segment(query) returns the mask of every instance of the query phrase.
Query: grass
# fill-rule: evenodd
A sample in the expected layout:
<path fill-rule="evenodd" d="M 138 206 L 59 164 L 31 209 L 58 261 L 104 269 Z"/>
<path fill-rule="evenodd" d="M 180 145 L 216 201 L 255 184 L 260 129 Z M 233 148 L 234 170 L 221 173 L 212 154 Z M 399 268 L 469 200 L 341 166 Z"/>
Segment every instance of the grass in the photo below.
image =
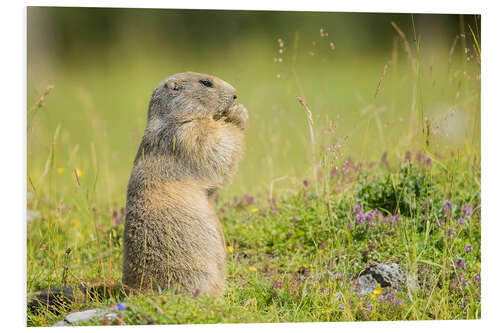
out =
<path fill-rule="evenodd" d="M 480 64 L 472 49 L 480 50 L 477 30 L 458 37 L 469 50 L 459 50 L 456 39 L 444 47 L 427 48 L 412 19 L 411 34 L 415 49 L 395 22 L 394 49 L 373 57 L 345 57 L 339 44 L 332 50 L 327 39 L 303 32 L 282 40 L 272 47 L 250 40 L 238 49 L 238 54 L 251 55 L 237 58 L 238 77 L 223 64 L 211 58 L 191 70 L 214 73 L 235 85 L 252 118 L 246 140 L 247 152 L 235 181 L 220 196 L 216 206 L 228 243 L 228 279 L 223 299 L 175 295 L 169 292 L 130 296 L 123 300 L 109 299 L 73 304 L 60 315 L 28 313 L 28 326 L 51 326 L 67 312 L 126 303 L 119 322 L 129 324 L 386 320 L 480 319 L 481 230 L 480 149 Z M 54 285 L 86 283 L 105 284 L 121 281 L 123 213 L 127 180 L 144 125 L 149 90 L 166 74 L 155 70 L 164 59 L 150 55 L 151 66 L 133 62 L 135 57 L 121 59 L 106 68 L 82 70 L 81 65 L 58 70 L 48 78 L 29 70 L 28 152 L 28 210 L 34 214 L 27 227 L 27 290 L 31 292 Z M 399 263 L 413 282 L 401 290 L 384 290 L 379 294 L 361 296 L 354 294 L 355 279 L 362 270 L 374 262 Z M 128 67 L 135 84 L 123 80 L 122 68 Z M 170 68 L 175 72 L 184 70 L 179 58 Z M 101 320 L 85 324 L 110 324 Z M 311 41 L 318 41 L 313 53 Z"/>

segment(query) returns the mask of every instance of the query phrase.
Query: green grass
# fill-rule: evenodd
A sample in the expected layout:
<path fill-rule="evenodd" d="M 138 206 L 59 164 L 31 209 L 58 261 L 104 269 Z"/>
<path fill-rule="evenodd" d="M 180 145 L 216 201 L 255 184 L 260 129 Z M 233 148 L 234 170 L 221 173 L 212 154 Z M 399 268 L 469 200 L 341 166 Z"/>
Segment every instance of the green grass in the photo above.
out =
<path fill-rule="evenodd" d="M 256 322 L 369 320 L 480 319 L 480 284 L 475 281 L 480 274 L 480 172 L 476 163 L 460 160 L 457 156 L 437 163 L 406 163 L 399 169 L 386 170 L 380 166 L 369 169 L 348 167 L 328 181 L 331 192 L 317 196 L 309 183 L 294 194 L 273 200 L 263 196 L 254 198 L 246 197 L 218 203 L 218 209 L 230 247 L 228 262 L 229 275 L 225 296 L 220 299 L 165 294 L 132 296 L 125 299 L 127 307 L 122 314 L 126 324 L 145 324 L 152 320 L 158 324 L 177 323 Z M 65 211 L 49 205 L 38 222 L 39 228 L 30 228 L 28 236 L 28 287 L 32 290 L 61 283 L 67 266 L 68 281 L 75 282 L 82 280 L 106 283 L 120 278 L 121 260 L 120 236 L 123 230 L 123 222 L 118 225 L 112 222 L 112 212 L 99 210 L 89 216 L 86 224 L 72 218 L 80 208 L 71 204 Z M 380 297 L 358 296 L 353 293 L 355 277 L 372 262 L 398 263 L 418 282 L 414 288 L 405 288 L 394 294 L 401 304 L 395 304 Z M 376 208 L 381 212 L 373 220 L 373 224 L 358 223 L 356 205 L 360 205 L 367 214 Z M 55 318 L 44 314 L 30 316 L 30 325 L 50 324 Z M 103 305 L 90 302 L 75 306 L 72 310 Z M 104 300 L 105 305 L 117 304 L 118 300 Z M 447 199 L 453 203 L 451 210 L 445 209 Z M 460 258 L 466 262 L 465 270 L 457 262 Z M 470 216 L 462 208 L 468 206 L 473 210 Z M 86 242 L 78 242 L 85 234 Z"/>
<path fill-rule="evenodd" d="M 284 37 L 286 50 L 282 62 L 272 62 L 278 55 L 276 40 L 250 40 L 229 52 L 222 63 L 217 54 L 204 58 L 161 57 L 160 49 L 148 56 L 148 64 L 139 61 L 141 54 L 132 54 L 101 67 L 92 63 L 65 65 L 50 73 L 28 68 L 28 128 L 28 209 L 40 214 L 27 225 L 27 292 L 65 283 L 111 283 L 121 280 L 123 222 L 120 210 L 125 204 L 125 190 L 133 159 L 145 124 L 148 98 L 155 84 L 168 74 L 186 70 L 212 73 L 235 85 L 250 114 L 250 126 L 246 135 L 246 154 L 233 184 L 222 192 L 216 206 L 230 247 L 226 293 L 219 299 L 174 295 L 169 292 L 126 297 L 121 319 L 128 324 L 175 323 L 465 319 L 480 319 L 480 207 L 480 66 L 471 52 L 462 57 L 463 50 L 449 51 L 452 44 L 430 48 L 418 37 L 418 25 L 413 44 L 405 40 L 414 34 L 398 35 L 394 48 L 371 56 L 350 55 L 338 45 L 334 51 L 316 33 L 301 32 Z M 399 263 L 418 284 L 395 292 L 396 305 L 389 296 L 359 296 L 352 292 L 356 276 L 373 262 Z M 49 313 L 27 314 L 30 327 L 51 325 L 68 312 L 116 304 L 116 299 L 75 304 L 58 316 Z M 307 114 L 295 96 L 302 96 L 310 107 L 316 143 L 312 146 Z M 365 214 L 376 211 L 373 224 L 356 223 L 361 206 Z M 479 47 L 476 33 L 465 38 L 464 45 Z M 319 43 L 315 55 L 310 57 L 311 40 Z M 49 83 L 56 87 L 43 94 Z M 318 279 L 329 271 L 332 278 Z M 472 207 L 470 216 L 462 208 Z"/>

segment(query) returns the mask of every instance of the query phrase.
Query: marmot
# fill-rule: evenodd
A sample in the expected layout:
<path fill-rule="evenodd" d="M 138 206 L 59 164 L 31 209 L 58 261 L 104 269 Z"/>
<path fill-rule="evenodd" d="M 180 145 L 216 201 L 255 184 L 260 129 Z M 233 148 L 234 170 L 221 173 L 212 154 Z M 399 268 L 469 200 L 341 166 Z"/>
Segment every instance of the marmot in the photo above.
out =
<path fill-rule="evenodd" d="M 135 159 L 127 190 L 126 217 L 124 234 L 123 285 L 88 287 L 84 285 L 76 286 L 51 287 L 33 295 L 27 307 L 36 312 L 42 305 L 57 314 L 60 305 L 90 298 L 104 297 L 115 294 L 120 298 L 128 294 L 148 290 L 156 291 L 172 288 L 182 291 L 216 296 L 223 294 L 226 272 L 226 249 L 223 231 L 214 209 L 214 196 L 217 190 L 231 179 L 242 156 L 244 131 L 248 120 L 247 110 L 240 104 L 234 104 L 238 93 L 230 84 L 210 75 L 188 72 L 169 76 L 155 88 L 149 104 L 147 125 Z"/>
<path fill-rule="evenodd" d="M 169 76 L 155 88 L 149 104 L 147 125 L 135 159 L 127 190 L 126 217 L 124 234 L 123 283 L 131 288 L 161 290 L 169 288 L 214 296 L 223 294 L 226 274 L 226 249 L 223 231 L 214 209 L 214 195 L 218 189 L 229 181 L 235 172 L 242 155 L 244 132 L 249 115 L 243 105 L 234 103 L 238 93 L 231 85 L 216 77 L 199 73 L 187 72 Z"/>

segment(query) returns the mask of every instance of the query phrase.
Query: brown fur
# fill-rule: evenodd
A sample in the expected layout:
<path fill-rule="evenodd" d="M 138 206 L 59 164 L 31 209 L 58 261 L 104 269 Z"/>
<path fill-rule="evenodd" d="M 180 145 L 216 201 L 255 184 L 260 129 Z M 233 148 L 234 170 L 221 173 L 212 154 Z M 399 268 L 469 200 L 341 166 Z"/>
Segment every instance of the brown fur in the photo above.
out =
<path fill-rule="evenodd" d="M 243 133 L 248 117 L 246 109 L 241 105 L 234 104 L 236 90 L 226 82 L 209 75 L 189 72 L 174 75 L 165 79 L 154 91 L 148 111 L 148 123 L 135 160 L 127 191 L 127 210 L 124 237 L 123 283 L 130 287 L 142 290 L 175 288 L 185 292 L 197 292 L 209 295 L 221 295 L 224 291 L 226 272 L 224 235 L 213 205 L 213 196 L 218 189 L 229 181 L 235 172 L 243 151 Z"/>

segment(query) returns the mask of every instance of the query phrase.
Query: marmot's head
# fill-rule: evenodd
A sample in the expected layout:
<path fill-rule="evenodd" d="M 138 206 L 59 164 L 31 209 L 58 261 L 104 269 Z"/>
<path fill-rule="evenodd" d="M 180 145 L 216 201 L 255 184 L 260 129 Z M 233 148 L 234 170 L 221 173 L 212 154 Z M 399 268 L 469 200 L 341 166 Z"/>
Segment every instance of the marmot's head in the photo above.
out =
<path fill-rule="evenodd" d="M 181 120 L 184 118 L 198 115 L 209 116 L 220 118 L 234 102 L 237 97 L 237 93 L 236 89 L 226 82 L 216 77 L 205 74 L 190 72 L 186 72 L 173 75 L 166 78 L 156 87 L 151 98 L 148 114 L 148 119 L 159 119 L 163 120 L 172 119 L 177 119 Z"/>

